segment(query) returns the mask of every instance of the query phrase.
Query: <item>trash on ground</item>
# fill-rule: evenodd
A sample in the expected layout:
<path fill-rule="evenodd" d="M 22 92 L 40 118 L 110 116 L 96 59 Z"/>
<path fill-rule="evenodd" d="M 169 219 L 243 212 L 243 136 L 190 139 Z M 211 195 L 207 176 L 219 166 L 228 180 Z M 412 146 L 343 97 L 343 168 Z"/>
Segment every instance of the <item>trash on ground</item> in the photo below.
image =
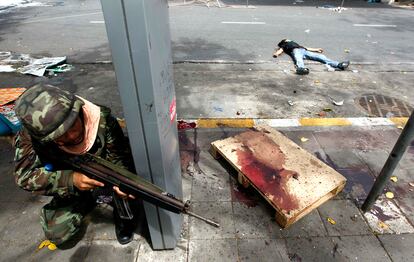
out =
<path fill-rule="evenodd" d="M 360 71 L 356 70 L 352 70 L 353 73 L 358 73 Z"/>
<path fill-rule="evenodd" d="M 385 229 L 385 230 L 389 229 L 389 226 L 385 223 L 382 221 L 378 221 L 378 225 L 381 229 Z"/>
<path fill-rule="evenodd" d="M 52 243 L 48 240 L 45 240 L 41 242 L 37 249 L 37 251 L 41 249 L 50 245 Z"/>
<path fill-rule="evenodd" d="M 390 179 L 392 182 L 397 182 L 398 180 L 397 176 L 391 176 Z"/>
<path fill-rule="evenodd" d="M 293 104 L 295 103 L 291 100 L 288 100 L 287 103 L 291 106 L 295 105 Z"/>
<path fill-rule="evenodd" d="M 386 192 L 385 196 L 390 199 L 393 199 L 394 197 L 394 193 L 390 192 Z"/>
<path fill-rule="evenodd" d="M 48 249 L 52 251 L 56 250 L 57 248 L 57 246 L 53 243 L 52 243 L 48 245 Z"/>
<path fill-rule="evenodd" d="M 72 65 L 68 64 L 61 64 L 63 65 L 58 65 L 54 67 L 50 68 L 47 69 L 47 71 L 55 73 L 60 73 L 67 72 L 73 69 L 74 67 Z"/>
<path fill-rule="evenodd" d="M 314 82 L 315 84 L 319 84 L 321 82 L 319 80 L 315 80 Z"/>
<path fill-rule="evenodd" d="M 307 33 L 310 33 L 310 29 L 307 29 L 303 32 Z"/>
<path fill-rule="evenodd" d="M 305 137 L 301 137 L 300 141 L 301 139 L 301 143 L 302 141 L 303 143 L 308 141 L 309 139 Z"/>
<path fill-rule="evenodd" d="M 316 114 L 320 117 L 325 117 L 326 116 L 326 112 L 323 111 Z"/>
<path fill-rule="evenodd" d="M 8 103 L 10 104 L 2 105 L 0 107 L 0 135 L 7 135 L 11 133 L 16 133 L 20 130 L 21 124 L 17 117 L 15 112 L 14 109 L 14 103 Z"/>
<path fill-rule="evenodd" d="M 335 225 L 336 223 L 336 222 L 333 218 L 329 217 L 328 216 L 327 220 L 330 224 Z"/>
<path fill-rule="evenodd" d="M 350 50 L 348 49 L 344 49 L 345 54 L 346 53 L 350 53 Z"/>
<path fill-rule="evenodd" d="M 1 88 L 0 91 L 0 105 L 4 105 L 17 99 L 26 89 L 27 88 Z"/>
<path fill-rule="evenodd" d="M 331 108 L 327 107 L 322 110 L 325 112 L 332 112 L 333 110 Z"/>
<path fill-rule="evenodd" d="M 332 103 L 337 106 L 342 106 L 344 104 L 344 100 L 338 101 L 332 100 Z"/>
<path fill-rule="evenodd" d="M 402 130 L 404 127 L 400 125 L 398 126 L 397 127 L 397 128 Z"/>
<path fill-rule="evenodd" d="M 414 183 L 413 182 L 409 182 L 409 185 L 412 187 L 414 187 Z"/>
<path fill-rule="evenodd" d="M 344 8 L 339 6 L 338 7 L 331 5 L 325 5 L 317 7 L 318 8 L 325 9 L 333 11 L 340 13 L 343 11 L 348 10 L 348 8 Z"/>
<path fill-rule="evenodd" d="M 8 72 L 13 72 L 15 71 L 24 74 L 28 74 L 38 76 L 43 76 L 48 68 L 51 68 L 61 64 L 66 61 L 66 57 L 50 57 L 34 58 L 27 54 L 20 54 L 9 52 L 0 52 L 0 72 L 2 72 L 1 69 L 2 69 Z M 10 71 L 12 67 L 13 71 Z"/>

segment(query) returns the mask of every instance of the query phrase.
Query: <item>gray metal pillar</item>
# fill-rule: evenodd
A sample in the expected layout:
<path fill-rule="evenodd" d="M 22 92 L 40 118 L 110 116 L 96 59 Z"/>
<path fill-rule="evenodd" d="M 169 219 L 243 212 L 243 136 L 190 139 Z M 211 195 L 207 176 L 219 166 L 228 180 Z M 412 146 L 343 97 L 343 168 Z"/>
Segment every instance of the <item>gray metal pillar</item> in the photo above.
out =
<path fill-rule="evenodd" d="M 176 120 L 175 92 L 172 74 L 172 64 L 169 19 L 167 0 L 101 0 L 111 52 L 124 112 L 135 165 L 138 174 L 180 198 L 182 198 L 182 189 Z M 182 216 L 166 211 L 148 203 L 144 203 L 153 249 L 170 249 L 175 247 L 180 232 L 182 221 Z"/>
<path fill-rule="evenodd" d="M 409 145 L 414 138 L 414 111 L 413 111 L 397 141 L 394 147 L 382 169 L 375 182 L 366 199 L 361 208 L 365 212 L 369 211 L 372 207 L 377 199 L 382 193 L 385 187 L 393 173 L 395 169 L 403 155 Z"/>

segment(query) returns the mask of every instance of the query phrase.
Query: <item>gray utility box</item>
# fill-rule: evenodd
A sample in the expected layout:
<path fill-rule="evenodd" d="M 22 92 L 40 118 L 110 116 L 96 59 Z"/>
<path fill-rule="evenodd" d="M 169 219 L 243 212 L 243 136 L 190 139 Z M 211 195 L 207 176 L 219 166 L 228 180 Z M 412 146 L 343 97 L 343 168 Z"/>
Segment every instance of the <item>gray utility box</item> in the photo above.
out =
<path fill-rule="evenodd" d="M 167 0 L 101 0 L 111 52 L 124 112 L 136 170 L 139 175 L 178 197 L 182 199 L 182 186 L 176 120 L 176 102 L 172 71 L 171 43 Z M 149 203 L 144 204 L 153 249 L 171 249 L 175 247 L 179 236 L 182 223 L 182 216 L 159 208 Z"/>

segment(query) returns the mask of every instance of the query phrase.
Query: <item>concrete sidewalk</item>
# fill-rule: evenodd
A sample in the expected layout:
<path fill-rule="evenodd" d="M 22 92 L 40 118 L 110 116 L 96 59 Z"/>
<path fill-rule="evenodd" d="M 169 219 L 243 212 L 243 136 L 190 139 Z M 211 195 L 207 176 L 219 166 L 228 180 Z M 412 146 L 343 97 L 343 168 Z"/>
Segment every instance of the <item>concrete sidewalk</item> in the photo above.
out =
<path fill-rule="evenodd" d="M 235 173 L 227 163 L 214 160 L 208 151 L 210 142 L 233 135 L 244 130 L 226 128 L 181 130 L 179 134 L 184 194 L 184 199 L 192 199 L 194 211 L 219 221 L 222 226 L 218 229 L 211 227 L 200 221 L 186 217 L 179 244 L 175 250 L 165 251 L 152 251 L 147 240 L 145 227 L 140 227 L 133 242 L 125 246 L 118 245 L 114 233 L 111 208 L 101 205 L 86 218 L 85 234 L 72 249 L 51 251 L 46 248 L 36 252 L 37 247 L 44 238 L 39 222 L 39 210 L 50 198 L 32 195 L 17 188 L 13 181 L 12 170 L 13 151 L 9 140 L 0 138 L 0 189 L 2 193 L 0 200 L 0 247 L 3 251 L 0 261 L 357 261 L 410 261 L 414 259 L 412 247 L 414 243 L 414 201 L 410 182 L 414 182 L 414 143 L 409 149 L 396 171 L 398 181 L 389 183 L 388 191 L 394 192 L 395 199 L 381 199 L 371 213 L 364 216 L 357 207 L 365 197 L 400 132 L 398 128 L 389 126 L 372 128 L 340 127 L 308 127 L 280 129 L 285 135 L 347 177 L 348 182 L 343 192 L 287 229 L 281 229 L 274 220 L 274 211 L 256 192 L 239 188 L 234 177 Z M 327 221 L 328 216 L 337 222 L 334 226 Z M 301 137 L 309 138 L 306 143 L 299 142 Z"/>

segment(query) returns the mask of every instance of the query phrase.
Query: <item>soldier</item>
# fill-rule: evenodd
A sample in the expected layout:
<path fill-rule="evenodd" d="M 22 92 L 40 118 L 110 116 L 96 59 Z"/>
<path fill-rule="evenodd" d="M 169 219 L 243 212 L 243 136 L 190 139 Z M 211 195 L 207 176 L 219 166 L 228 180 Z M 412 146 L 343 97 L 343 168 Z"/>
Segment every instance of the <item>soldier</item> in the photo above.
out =
<path fill-rule="evenodd" d="M 74 236 L 79 231 L 82 219 L 96 204 L 95 194 L 104 184 L 88 177 L 83 174 L 51 162 L 47 155 L 53 154 L 64 157 L 65 154 L 81 155 L 87 152 L 99 156 L 120 166 L 129 169 L 133 168 L 128 144 L 122 130 L 117 121 L 110 113 L 110 109 L 102 106 L 98 106 L 82 98 L 50 85 L 39 84 L 25 91 L 19 98 L 16 103 L 15 111 L 22 124 L 23 128 L 17 135 L 15 139 L 15 179 L 18 186 L 25 190 L 39 194 L 53 197 L 52 201 L 41 209 L 41 224 L 47 238 L 57 245 L 61 245 Z M 114 207 L 114 217 L 117 240 L 122 244 L 129 243 L 133 239 L 134 222 L 121 219 Z M 122 198 L 132 197 L 125 194 L 116 187 L 112 189 Z"/>

